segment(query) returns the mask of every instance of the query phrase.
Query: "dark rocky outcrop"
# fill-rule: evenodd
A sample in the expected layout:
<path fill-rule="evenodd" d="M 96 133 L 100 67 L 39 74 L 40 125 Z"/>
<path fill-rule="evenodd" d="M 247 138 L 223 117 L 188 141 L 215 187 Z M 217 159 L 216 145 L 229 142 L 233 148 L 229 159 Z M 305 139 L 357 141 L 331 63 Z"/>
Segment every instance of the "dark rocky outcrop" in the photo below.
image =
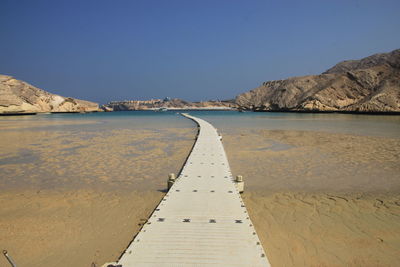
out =
<path fill-rule="evenodd" d="M 99 111 L 99 107 L 97 103 L 56 95 L 35 87 L 25 82 L 13 78 L 12 76 L 0 75 L 0 114 L 36 113 L 47 112 L 88 112 Z"/>
<path fill-rule="evenodd" d="M 282 80 L 264 82 L 261 86 L 250 91 L 236 96 L 236 102 L 240 108 L 258 111 L 295 111 L 318 112 L 338 112 L 395 113 L 400 112 L 400 49 L 384 54 L 378 54 L 359 60 L 344 61 L 336 65 L 322 74 L 291 78 Z"/>

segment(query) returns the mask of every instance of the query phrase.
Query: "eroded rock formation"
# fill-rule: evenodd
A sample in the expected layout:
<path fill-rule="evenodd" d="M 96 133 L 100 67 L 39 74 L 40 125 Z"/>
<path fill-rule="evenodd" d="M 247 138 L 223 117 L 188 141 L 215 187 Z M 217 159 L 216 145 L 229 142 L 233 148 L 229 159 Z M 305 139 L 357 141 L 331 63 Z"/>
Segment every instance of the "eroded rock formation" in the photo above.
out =
<path fill-rule="evenodd" d="M 99 107 L 97 103 L 56 95 L 35 87 L 25 82 L 13 78 L 12 76 L 0 75 L 0 114 L 17 113 L 29 113 L 52 112 L 89 112 L 98 111 Z"/>
<path fill-rule="evenodd" d="M 282 80 L 264 82 L 261 86 L 250 91 L 237 96 L 236 101 L 240 108 L 258 111 L 325 111 L 362 112 L 400 112 L 400 48 L 389 53 L 372 55 L 372 56 L 359 60 L 344 61 L 336 65 L 322 74 L 291 78 Z"/>

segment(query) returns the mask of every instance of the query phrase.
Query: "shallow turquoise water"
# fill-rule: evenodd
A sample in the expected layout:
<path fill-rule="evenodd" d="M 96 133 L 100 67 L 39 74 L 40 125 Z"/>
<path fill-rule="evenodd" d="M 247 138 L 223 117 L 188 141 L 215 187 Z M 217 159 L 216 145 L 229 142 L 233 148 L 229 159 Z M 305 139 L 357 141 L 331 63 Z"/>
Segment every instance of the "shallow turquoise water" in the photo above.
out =
<path fill-rule="evenodd" d="M 121 112 L 78 114 L 44 114 L 33 116 L 0 117 L 0 189 L 14 186 L 18 187 L 31 185 L 41 187 L 58 186 L 72 184 L 106 185 L 110 187 L 118 182 L 114 175 L 118 174 L 133 186 L 148 182 L 144 178 L 146 168 L 135 162 L 149 162 L 153 165 L 154 157 L 168 158 L 173 152 L 169 146 L 175 144 L 179 149 L 178 141 L 183 140 L 192 142 L 196 126 L 194 122 L 181 116 L 178 112 L 171 111 L 165 112 L 138 111 L 134 112 Z M 190 111 L 188 113 L 206 120 L 213 124 L 222 133 L 239 133 L 247 131 L 268 130 L 318 131 L 387 138 L 400 138 L 400 116 L 382 116 L 335 114 L 260 113 L 228 111 Z M 258 144 L 256 151 L 280 151 L 293 148 L 287 144 L 267 140 L 266 142 Z M 152 174 L 153 183 L 151 188 L 163 188 L 167 171 L 150 168 L 147 172 Z M 159 146 L 166 144 L 161 151 L 147 153 L 147 150 L 152 151 L 153 142 L 158 142 Z M 148 136 L 139 136 L 139 140 L 135 137 L 136 132 L 140 135 L 141 130 L 147 130 Z M 114 177 L 112 181 L 105 182 L 100 179 L 101 176 Z M 168 166 L 172 169 L 182 162 L 171 161 Z M 356 167 L 350 170 L 360 171 L 364 167 Z M 104 170 L 104 173 L 91 173 L 97 170 Z M 110 157 L 112 164 L 103 160 Z M 389 179 L 395 179 L 394 175 L 388 174 Z M 186 131 L 176 131 L 181 128 Z M 149 158 L 142 156 L 149 154 Z"/>
<path fill-rule="evenodd" d="M 345 133 L 359 135 L 376 136 L 400 138 L 400 116 L 365 115 L 337 114 L 333 113 L 329 114 L 285 113 L 260 113 L 246 112 L 242 113 L 234 111 L 189 111 L 189 113 L 207 120 L 220 130 L 229 132 L 244 129 L 296 130 L 323 131 L 337 133 Z M 82 130 L 89 131 L 91 130 L 98 131 L 110 129 L 155 129 L 170 128 L 187 128 L 194 127 L 194 123 L 189 120 L 182 117 L 175 111 L 162 112 L 144 111 L 132 111 L 128 112 L 93 113 L 85 114 L 54 114 L 30 116 L 12 117 L 0 117 L 0 128 L 2 124 L 16 124 L 19 126 L 26 124 L 26 130 L 41 129 L 52 130 L 62 130 L 77 131 Z M 67 120 L 69 122 L 64 125 L 59 125 Z M 45 126 L 39 124 L 45 122 Z M 38 121 L 38 125 L 34 124 Z"/>
<path fill-rule="evenodd" d="M 191 112 L 194 116 L 198 116 L 205 119 L 223 131 L 230 131 L 239 130 L 243 128 L 250 129 L 285 130 L 320 131 L 360 135 L 390 137 L 400 138 L 400 116 L 361 115 L 343 114 L 338 114 L 332 113 L 328 114 L 294 113 L 262 113 L 246 112 L 242 113 L 236 112 L 212 112 L 208 113 L 196 112 Z"/>

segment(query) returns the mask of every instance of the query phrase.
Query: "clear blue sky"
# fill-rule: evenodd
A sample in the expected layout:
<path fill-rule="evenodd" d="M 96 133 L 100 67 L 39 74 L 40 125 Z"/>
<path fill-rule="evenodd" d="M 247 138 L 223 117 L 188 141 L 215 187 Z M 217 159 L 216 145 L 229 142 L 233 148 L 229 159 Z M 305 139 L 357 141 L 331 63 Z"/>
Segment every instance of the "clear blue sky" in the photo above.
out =
<path fill-rule="evenodd" d="M 14 76 L 53 93 L 105 103 L 111 100 L 161 98 L 166 96 L 183 98 L 189 100 L 224 99 L 232 98 L 238 94 L 258 86 L 264 81 L 311 74 L 318 74 L 342 60 L 361 58 L 375 53 L 391 51 L 400 47 L 400 1 L 378 0 L 287 1 L 185 0 L 142 1 L 108 0 L 78 1 L 0 0 L 0 73 Z"/>

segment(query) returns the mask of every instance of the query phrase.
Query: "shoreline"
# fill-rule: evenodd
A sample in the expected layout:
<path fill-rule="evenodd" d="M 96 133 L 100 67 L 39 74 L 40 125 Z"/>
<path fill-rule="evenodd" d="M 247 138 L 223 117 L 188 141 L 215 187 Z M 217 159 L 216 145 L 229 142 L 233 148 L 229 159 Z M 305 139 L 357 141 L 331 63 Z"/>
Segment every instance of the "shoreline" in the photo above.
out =
<path fill-rule="evenodd" d="M 396 112 L 392 111 L 386 111 L 388 112 L 382 111 L 331 111 L 311 110 L 247 110 L 250 112 L 258 112 L 263 113 L 261 112 L 274 113 L 299 113 L 320 114 L 341 114 L 362 115 L 393 115 L 398 116 L 400 115 L 400 111 Z"/>
<path fill-rule="evenodd" d="M 310 110 L 257 110 L 234 108 L 169 108 L 165 111 L 161 111 L 157 108 L 153 108 L 149 109 L 125 110 L 118 110 L 114 111 L 106 110 L 91 111 L 85 112 L 78 112 L 74 111 L 70 112 L 28 112 L 4 113 L 0 113 L 0 117 L 3 116 L 26 116 L 58 114 L 82 114 L 99 113 L 122 112 L 140 112 L 147 111 L 160 112 L 177 111 L 181 112 L 188 111 L 232 111 L 243 112 L 266 113 L 282 113 L 315 114 L 338 114 L 361 115 L 365 115 L 388 116 L 400 116 L 400 112 L 388 111 L 387 112 L 383 111 L 332 111 Z"/>

